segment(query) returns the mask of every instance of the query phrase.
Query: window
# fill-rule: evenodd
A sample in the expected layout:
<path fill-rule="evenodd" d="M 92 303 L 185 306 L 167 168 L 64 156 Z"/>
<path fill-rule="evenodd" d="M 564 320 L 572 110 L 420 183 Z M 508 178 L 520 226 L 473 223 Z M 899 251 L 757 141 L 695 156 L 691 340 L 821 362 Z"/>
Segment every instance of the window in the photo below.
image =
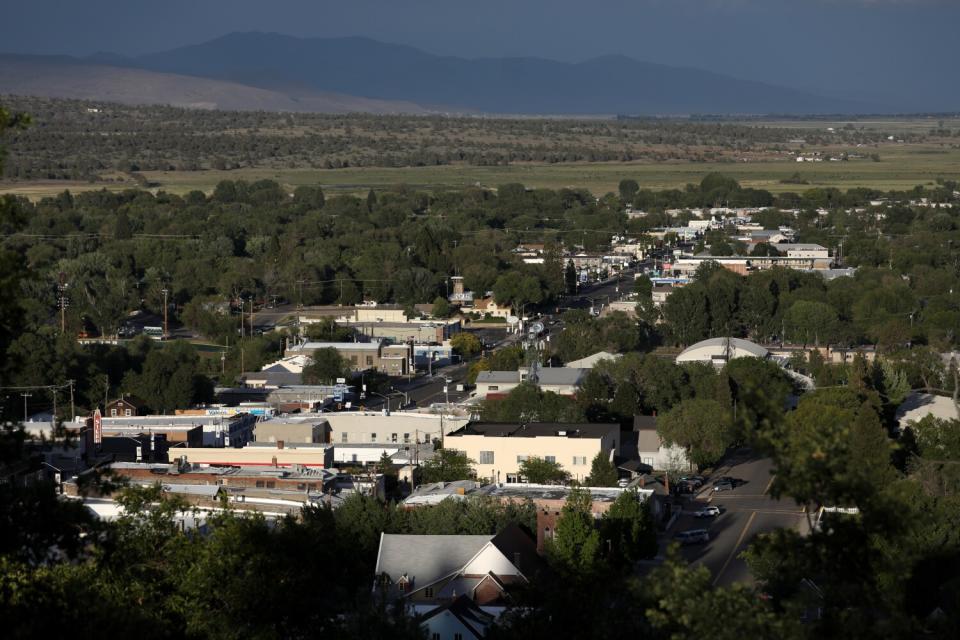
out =
<path fill-rule="evenodd" d="M 517 463 L 520 464 L 527 461 L 529 456 L 525 455 L 518 455 L 517 458 Z"/>
<path fill-rule="evenodd" d="M 479 451 L 479 464 L 494 464 L 494 451 Z"/>
<path fill-rule="evenodd" d="M 506 481 L 508 484 L 511 483 L 517 483 L 519 482 L 519 478 L 518 474 L 507 474 L 506 477 Z"/>
<path fill-rule="evenodd" d="M 463 640 L 463 635 L 460 633 L 454 633 L 453 640 Z"/>
<path fill-rule="evenodd" d="M 441 638 L 440 634 L 437 632 L 433 632 L 431 636 L 431 640 L 440 640 Z"/>
<path fill-rule="evenodd" d="M 375 433 L 371 433 L 370 436 L 370 441 L 372 442 L 376 442 L 377 440 L 377 434 Z"/>
<path fill-rule="evenodd" d="M 347 443 L 348 441 L 348 434 L 345 432 L 344 431 L 341 435 L 341 442 L 343 443 Z"/>
<path fill-rule="evenodd" d="M 298 483 L 297 486 L 297 490 L 300 491 L 306 491 L 306 483 Z"/>
<path fill-rule="evenodd" d="M 432 598 L 434 594 L 433 588 L 432 587 L 428 587 L 424 589 L 424 597 L 427 598 Z"/>
<path fill-rule="evenodd" d="M 398 434 L 396 433 L 392 433 L 391 436 L 391 442 L 394 443 L 398 442 Z"/>
<path fill-rule="evenodd" d="M 547 455 L 549 456 L 544 456 L 544 460 L 547 462 L 552 463 L 556 463 L 556 458 L 555 456 L 551 456 Z"/>
<path fill-rule="evenodd" d="M 408 433 L 404 433 L 404 443 L 409 443 L 410 441 L 410 434 Z"/>
<path fill-rule="evenodd" d="M 489 385 L 488 388 L 489 391 L 494 391 L 499 390 L 499 386 L 497 385 Z"/>
<path fill-rule="evenodd" d="M 264 481 L 260 480 L 257 480 L 255 484 L 256 488 L 264 488 L 265 484 Z"/>
<path fill-rule="evenodd" d="M 274 489 L 276 485 L 275 481 L 267 481 L 266 484 L 266 488 L 270 489 Z"/>
<path fill-rule="evenodd" d="M 586 456 L 573 456 L 573 466 L 582 466 L 587 464 L 587 460 Z"/>
<path fill-rule="evenodd" d="M 117 415 L 117 411 L 114 407 L 112 410 L 111 408 L 111 417 L 116 417 Z"/>
<path fill-rule="evenodd" d="M 129 409 L 125 409 L 125 413 L 124 411 L 126 417 L 130 417 L 132 414 L 131 410 Z"/>
<path fill-rule="evenodd" d="M 373 364 L 373 356 L 366 356 L 366 365 L 368 366 L 372 366 Z"/>
<path fill-rule="evenodd" d="M 352 365 L 357 365 L 358 363 L 358 356 L 354 355 L 352 355 L 351 354 L 350 359 Z"/>

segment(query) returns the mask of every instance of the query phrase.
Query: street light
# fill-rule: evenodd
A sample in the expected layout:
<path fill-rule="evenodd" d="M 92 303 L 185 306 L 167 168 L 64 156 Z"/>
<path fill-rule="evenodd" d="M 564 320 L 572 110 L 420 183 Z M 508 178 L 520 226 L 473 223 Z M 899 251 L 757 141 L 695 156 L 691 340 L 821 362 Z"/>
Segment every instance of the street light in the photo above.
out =
<path fill-rule="evenodd" d="M 391 390 L 397 394 L 402 394 L 402 395 L 404 399 L 404 406 L 408 405 L 409 403 L 409 397 L 407 392 L 398 390 L 394 387 L 391 387 Z"/>
<path fill-rule="evenodd" d="M 387 396 L 374 391 L 368 391 L 372 394 L 380 397 L 384 399 L 386 407 L 386 415 L 390 415 L 390 398 Z"/>

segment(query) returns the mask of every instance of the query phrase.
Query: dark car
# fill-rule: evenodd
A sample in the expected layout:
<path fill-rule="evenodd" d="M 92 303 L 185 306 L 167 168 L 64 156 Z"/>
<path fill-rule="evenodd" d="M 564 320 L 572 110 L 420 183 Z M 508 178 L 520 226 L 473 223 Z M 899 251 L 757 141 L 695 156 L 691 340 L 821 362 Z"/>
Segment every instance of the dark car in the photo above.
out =
<path fill-rule="evenodd" d="M 724 481 L 718 481 L 714 486 L 713 491 L 717 492 L 734 490 L 734 484 L 730 482 Z"/>

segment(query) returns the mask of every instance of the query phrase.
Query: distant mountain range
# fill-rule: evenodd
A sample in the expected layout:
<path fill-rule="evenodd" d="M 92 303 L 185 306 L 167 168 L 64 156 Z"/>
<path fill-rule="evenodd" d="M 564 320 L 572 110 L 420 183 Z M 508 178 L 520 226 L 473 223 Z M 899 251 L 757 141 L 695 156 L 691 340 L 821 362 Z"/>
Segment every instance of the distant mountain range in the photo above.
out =
<path fill-rule="evenodd" d="M 230 34 L 204 43 L 131 58 L 103 52 L 84 60 L 27 56 L 0 56 L 0 92 L 54 95 L 128 101 L 141 97 L 141 101 L 241 109 L 324 111 L 422 112 L 426 110 L 512 114 L 596 115 L 603 114 L 659 115 L 688 114 L 794 114 L 847 113 L 886 110 L 880 105 L 840 100 L 700 70 L 647 63 L 620 56 L 606 56 L 575 64 L 535 58 L 468 59 L 433 55 L 409 46 L 382 43 L 368 38 L 303 38 L 255 32 Z M 64 95 L 63 79 L 76 75 L 70 90 L 89 95 Z"/>

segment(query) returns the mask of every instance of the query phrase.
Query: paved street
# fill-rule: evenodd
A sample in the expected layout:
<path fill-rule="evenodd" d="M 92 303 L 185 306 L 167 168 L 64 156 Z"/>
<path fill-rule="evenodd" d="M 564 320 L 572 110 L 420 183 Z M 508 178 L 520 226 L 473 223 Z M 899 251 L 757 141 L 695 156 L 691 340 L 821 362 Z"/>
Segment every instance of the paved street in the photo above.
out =
<path fill-rule="evenodd" d="M 682 550 L 683 556 L 692 563 L 705 565 L 713 573 L 715 585 L 726 586 L 736 582 L 751 583 L 753 579 L 744 561 L 738 557 L 756 535 L 779 528 L 794 528 L 805 533 L 808 527 L 805 511 L 790 499 L 775 500 L 768 494 L 773 478 L 771 474 L 772 462 L 745 449 L 735 452 L 714 474 L 713 478 L 728 476 L 744 481 L 731 491 L 712 492 L 712 481 L 695 497 L 688 500 L 683 513 L 670 529 L 670 539 L 676 532 L 707 527 L 711 536 L 710 543 L 685 546 Z M 713 518 L 696 518 L 691 513 L 708 504 L 721 508 L 721 515 Z"/>

